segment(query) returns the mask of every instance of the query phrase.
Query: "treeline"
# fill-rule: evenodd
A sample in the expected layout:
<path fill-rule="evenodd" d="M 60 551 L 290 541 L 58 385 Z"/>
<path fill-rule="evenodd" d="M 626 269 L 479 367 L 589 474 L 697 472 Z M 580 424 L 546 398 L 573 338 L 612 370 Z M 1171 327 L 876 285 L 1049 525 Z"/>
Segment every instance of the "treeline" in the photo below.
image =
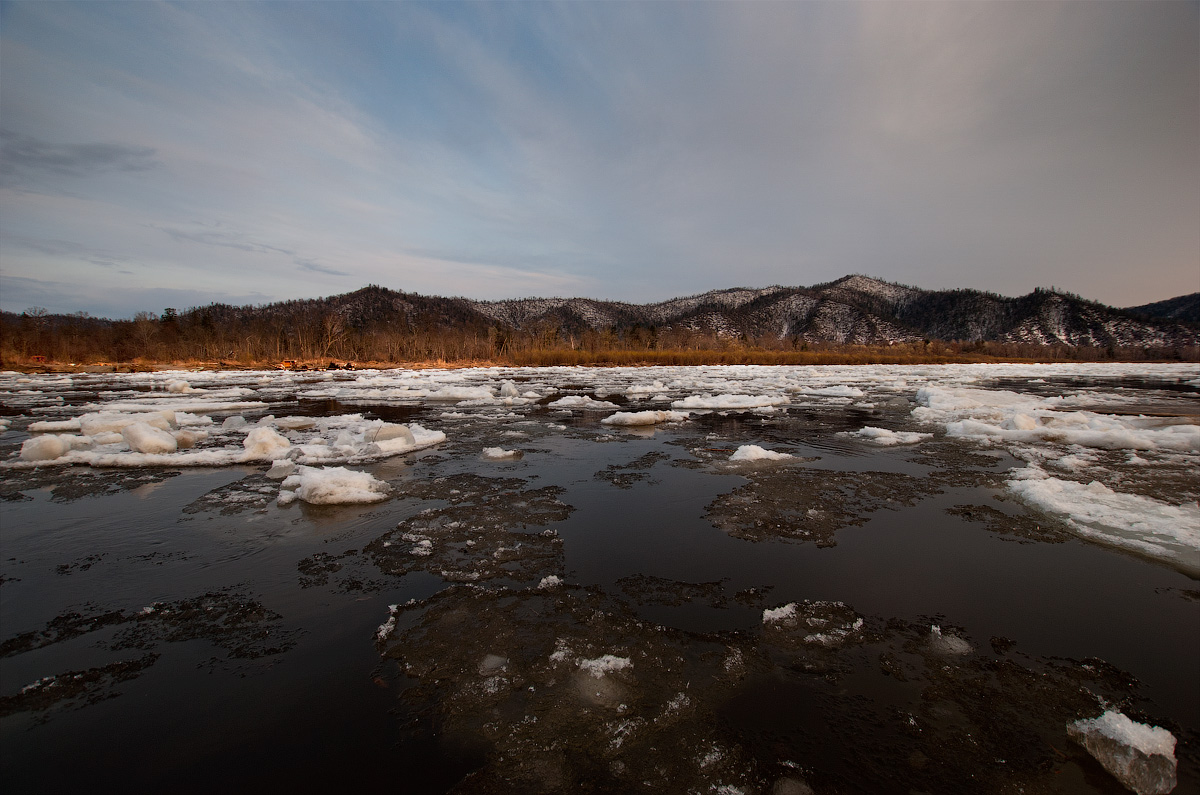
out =
<path fill-rule="evenodd" d="M 0 364 L 11 367 L 41 363 L 108 364 L 199 363 L 230 366 L 272 366 L 289 359 L 323 367 L 327 362 L 388 363 L 487 361 L 516 365 L 838 364 L 1056 360 L 1200 361 L 1200 346 L 1154 348 L 1067 346 L 993 342 L 929 341 L 889 345 L 842 345 L 804 341 L 800 338 L 725 334 L 679 327 L 660 328 L 635 324 L 622 329 L 564 328 L 549 321 L 521 331 L 481 320 L 468 312 L 453 318 L 454 310 L 442 307 L 440 314 L 392 312 L 382 321 L 377 314 L 340 312 L 318 301 L 289 302 L 288 311 L 267 312 L 216 305 L 179 312 L 168 307 L 160 316 L 142 312 L 130 320 L 106 320 L 84 314 L 52 315 L 41 310 L 0 314 Z"/>

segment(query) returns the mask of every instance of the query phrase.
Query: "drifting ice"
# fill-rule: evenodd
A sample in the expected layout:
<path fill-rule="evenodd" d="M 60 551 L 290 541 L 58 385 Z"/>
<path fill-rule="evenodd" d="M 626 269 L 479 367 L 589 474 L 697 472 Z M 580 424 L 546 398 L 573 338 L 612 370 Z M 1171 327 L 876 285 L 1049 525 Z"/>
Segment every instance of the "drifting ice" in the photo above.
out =
<path fill-rule="evenodd" d="M 686 421 L 689 415 L 685 412 L 648 410 L 640 412 L 618 412 L 601 420 L 601 424 L 632 427 L 653 425 L 663 423 L 673 423 Z"/>
<path fill-rule="evenodd" d="M 730 457 L 731 462 L 732 461 L 786 460 L 794 457 L 790 454 L 768 450 L 760 446 L 754 445 L 742 445 Z"/>
<path fill-rule="evenodd" d="M 1081 745 L 1110 773 L 1129 789 L 1141 795 L 1165 795 L 1175 788 L 1177 763 L 1174 753 L 1177 739 L 1168 730 L 1135 722 L 1120 712 L 1110 710 L 1097 718 L 1076 721 L 1067 725 L 1068 736 Z"/>
<path fill-rule="evenodd" d="M 295 474 L 289 476 L 283 481 L 278 499 L 279 505 L 287 505 L 298 498 L 311 504 L 331 504 L 372 503 L 387 499 L 390 489 L 387 484 L 364 472 L 354 471 L 341 467 L 316 468 L 301 466 Z"/>

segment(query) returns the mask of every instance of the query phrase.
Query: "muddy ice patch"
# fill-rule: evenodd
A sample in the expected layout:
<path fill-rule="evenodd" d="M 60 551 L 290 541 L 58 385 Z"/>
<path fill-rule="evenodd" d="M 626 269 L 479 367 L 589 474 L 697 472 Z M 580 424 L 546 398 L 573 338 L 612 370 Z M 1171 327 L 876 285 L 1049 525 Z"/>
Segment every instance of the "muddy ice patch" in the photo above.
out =
<path fill-rule="evenodd" d="M 294 646 L 299 633 L 282 625 L 282 616 L 246 594 L 225 590 L 168 602 L 155 602 L 133 611 L 110 610 L 70 611 L 55 617 L 40 629 L 23 632 L 0 641 L 0 657 L 11 657 L 93 635 L 93 647 L 115 656 L 130 651 L 148 652 L 135 661 L 119 660 L 91 669 L 48 674 L 32 686 L 24 688 L 0 701 L 0 709 L 12 711 L 49 708 L 64 697 L 89 703 L 104 696 L 115 683 L 135 678 L 159 658 L 163 644 L 205 639 L 223 652 L 225 660 L 267 660 L 286 653 Z"/>
<path fill-rule="evenodd" d="M 612 464 L 594 474 L 594 479 L 608 482 L 617 488 L 626 489 L 632 488 L 636 484 L 649 478 L 651 469 L 659 462 L 668 460 L 669 456 L 662 452 L 652 451 L 624 464 Z"/>
<path fill-rule="evenodd" d="M 864 616 L 841 602 L 795 602 L 764 608 L 762 625 L 746 630 L 706 634 L 691 633 L 640 620 L 630 606 L 596 588 L 494 590 L 479 586 L 454 586 L 425 601 L 391 607 L 375 638 L 381 653 L 416 683 L 400 695 L 408 707 L 428 716 L 446 741 L 485 746 L 484 761 L 454 792 L 684 791 L 769 792 L 810 785 L 815 791 L 1003 791 L 1014 781 L 1026 791 L 1050 791 L 1064 767 L 1083 768 L 1089 776 L 1106 775 L 1082 748 L 1068 744 L 1067 725 L 1115 705 L 1140 717 L 1136 680 L 1102 661 L 1043 660 L 1024 656 L 1008 647 L 996 653 L 943 620 L 939 624 Z"/>
<path fill-rule="evenodd" d="M 112 495 L 162 483 L 181 474 L 179 471 L 158 469 L 96 470 L 73 468 L 55 468 L 49 469 L 15 470 L 4 471 L 0 477 L 0 501 L 26 501 L 32 499 L 28 493 L 49 490 L 51 501 L 64 503 L 85 498 Z"/>
<path fill-rule="evenodd" d="M 480 582 L 498 578 L 535 582 L 548 575 L 562 575 L 562 542 L 552 524 L 565 520 L 574 509 L 557 498 L 564 492 L 560 487 L 527 488 L 524 480 L 512 478 L 488 478 L 469 473 L 410 483 L 404 496 L 451 503 L 443 508 L 428 508 L 399 523 L 396 528 L 372 541 L 364 550 L 383 573 L 399 576 L 414 571 L 427 571 L 451 582 Z"/>
<path fill-rule="evenodd" d="M 821 547 L 834 546 L 839 529 L 864 524 L 872 513 L 880 510 L 914 506 L 922 498 L 938 492 L 938 488 L 925 479 L 894 472 L 856 472 L 766 467 L 742 472 L 751 482 L 717 498 L 707 507 L 705 517 L 717 527 L 735 537 L 750 541 L 759 541 L 778 538 L 811 542 Z"/>
<path fill-rule="evenodd" d="M 133 660 L 121 661 L 82 670 L 72 670 L 44 677 L 23 687 L 16 694 L 0 696 L 0 717 L 22 713 L 43 713 L 57 706 L 73 705 L 79 707 L 88 706 L 119 695 L 116 685 L 135 678 L 156 662 L 160 655 L 148 654 Z"/>
<path fill-rule="evenodd" d="M 435 710 L 440 734 L 486 742 L 487 762 L 458 785 L 457 792 L 687 791 L 752 791 L 760 778 L 753 764 L 717 725 L 709 706 L 737 680 L 722 665 L 731 652 L 721 641 L 686 640 L 684 633 L 644 622 L 597 591 L 577 588 L 513 592 L 458 585 L 424 602 L 398 608 L 398 627 L 379 641 L 382 652 L 419 683 L 402 697 L 414 707 Z"/>

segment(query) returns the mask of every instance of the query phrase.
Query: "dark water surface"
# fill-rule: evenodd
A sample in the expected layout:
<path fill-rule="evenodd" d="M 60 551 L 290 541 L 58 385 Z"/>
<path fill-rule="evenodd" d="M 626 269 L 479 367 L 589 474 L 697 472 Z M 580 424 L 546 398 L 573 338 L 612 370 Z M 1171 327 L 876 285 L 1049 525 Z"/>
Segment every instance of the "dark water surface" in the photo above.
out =
<path fill-rule="evenodd" d="M 264 467 L 88 473 L 88 489 L 67 489 L 68 473 L 9 473 L 17 498 L 2 504 L 2 779 L 8 792 L 291 791 L 385 787 L 402 791 L 798 791 L 801 782 L 820 792 L 1119 792 L 1123 789 L 1065 735 L 1066 722 L 1114 707 L 1176 733 L 1181 792 L 1200 792 L 1200 585 L 1164 564 L 1079 540 L 1005 496 L 1000 484 L 1013 460 L 848 443 L 830 414 L 796 418 L 715 417 L 643 435 L 609 430 L 588 419 L 547 416 L 531 425 L 472 421 L 445 426 L 450 440 L 431 451 L 360 467 L 393 484 L 395 497 L 377 505 L 279 507 Z M 797 501 L 846 506 L 852 518 L 813 536 L 765 522 L 791 488 Z M 728 451 L 748 442 L 790 451 L 792 461 L 731 465 Z M 789 634 L 763 624 L 763 610 L 798 602 L 809 624 Z M 607 654 L 631 660 L 631 668 L 590 680 L 579 665 Z M 388 419 L 436 424 L 436 409 L 394 408 Z M 950 654 L 931 646 L 931 625 L 971 645 Z M 518 461 L 482 461 L 478 451 L 494 444 L 523 450 Z M 402 532 L 433 537 L 435 556 L 414 557 Z M 804 638 L 811 629 L 845 631 L 828 645 Z M 441 539 L 475 522 L 474 544 Z M 393 633 L 378 639 L 391 605 L 401 605 Z M 347 407 L 307 402 L 303 413 L 343 412 Z M 570 647 L 565 668 L 549 654 Z M 979 505 L 990 522 L 961 511 Z"/>

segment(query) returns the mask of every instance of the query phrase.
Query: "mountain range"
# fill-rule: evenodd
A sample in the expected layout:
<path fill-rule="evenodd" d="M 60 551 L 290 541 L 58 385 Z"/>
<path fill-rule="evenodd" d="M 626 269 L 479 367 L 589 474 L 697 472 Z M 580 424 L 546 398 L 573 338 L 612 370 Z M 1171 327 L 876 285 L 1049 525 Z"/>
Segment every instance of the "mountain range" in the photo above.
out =
<path fill-rule="evenodd" d="M 567 335 L 595 331 L 663 333 L 668 331 L 705 333 L 750 341 L 767 339 L 840 344 L 888 344 L 934 340 L 974 342 L 987 341 L 1041 345 L 1143 347 L 1165 348 L 1200 345 L 1200 293 L 1128 309 L 1114 308 L 1058 290 L 1044 288 L 1016 298 L 968 289 L 935 291 L 900 285 L 861 275 L 850 275 L 832 282 L 805 287 L 732 288 L 645 305 L 581 298 L 532 298 L 490 301 L 422 296 L 374 286 L 319 301 L 359 330 L 397 320 L 412 328 L 483 327 Z M 249 311 L 272 313 L 307 302 L 288 302 L 260 307 Z"/>

